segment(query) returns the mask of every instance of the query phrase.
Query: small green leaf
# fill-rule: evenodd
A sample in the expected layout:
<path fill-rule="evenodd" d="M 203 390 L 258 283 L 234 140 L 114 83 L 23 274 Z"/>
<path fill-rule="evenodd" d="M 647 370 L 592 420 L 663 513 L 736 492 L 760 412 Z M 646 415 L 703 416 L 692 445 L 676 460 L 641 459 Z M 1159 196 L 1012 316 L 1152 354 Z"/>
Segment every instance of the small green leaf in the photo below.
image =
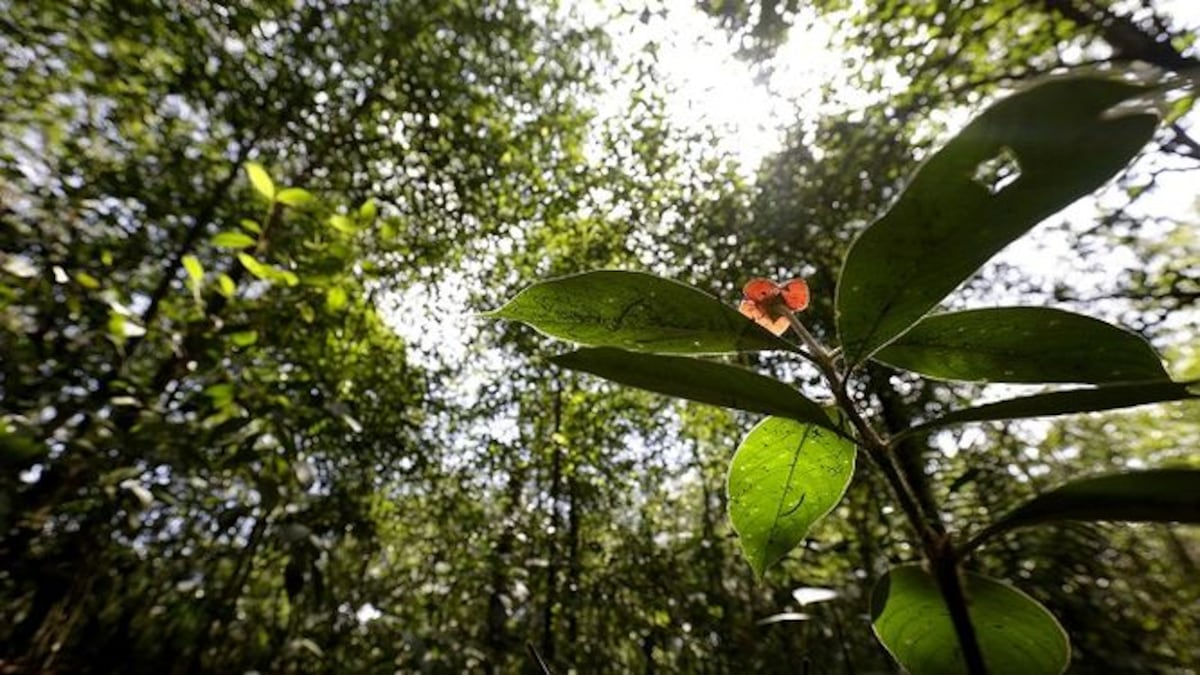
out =
<path fill-rule="evenodd" d="M 231 277 L 223 273 L 218 276 L 218 289 L 221 294 L 227 298 L 232 298 L 236 292 L 236 284 Z"/>
<path fill-rule="evenodd" d="M 1200 391 L 1192 391 L 1193 383 L 1179 383 L 1165 381 L 1124 383 L 1030 395 L 954 411 L 904 431 L 901 435 L 908 435 L 954 424 L 1096 412 L 1154 403 L 1200 398 Z"/>
<path fill-rule="evenodd" d="M 258 333 L 254 330 L 246 330 L 244 331 L 238 331 L 230 334 L 230 338 L 234 345 L 240 347 L 247 347 L 256 343 L 258 339 Z"/>
<path fill-rule="evenodd" d="M 244 229 L 255 234 L 261 234 L 262 230 L 261 226 L 256 221 L 249 219 L 242 219 L 240 222 L 240 226 Z"/>
<path fill-rule="evenodd" d="M 271 267 L 260 262 L 248 254 L 244 253 L 240 253 L 236 256 L 243 266 L 253 275 L 257 278 L 265 280 L 271 280 L 273 270 Z"/>
<path fill-rule="evenodd" d="M 75 278 L 78 283 L 85 288 L 92 290 L 100 288 L 101 286 L 100 282 L 95 277 L 85 271 L 75 272 Z"/>
<path fill-rule="evenodd" d="M 192 255 L 185 255 L 182 259 L 182 264 L 189 278 L 192 285 L 198 287 L 203 280 L 204 274 L 204 270 L 202 265 L 196 257 Z"/>
<path fill-rule="evenodd" d="M 211 243 L 215 246 L 221 248 L 242 249 L 255 246 L 257 242 L 255 239 L 243 233 L 234 231 L 226 231 L 217 234 L 211 239 Z"/>
<path fill-rule="evenodd" d="M 970 550 L 997 534 L 1020 527 L 1057 520 L 1200 523 L 1200 469 L 1180 468 L 1163 468 L 1112 474 L 1072 481 L 1036 497 L 1013 510 L 975 536 L 964 550 Z"/>
<path fill-rule="evenodd" d="M 326 291 L 325 303 L 328 310 L 335 312 L 340 310 L 345 307 L 348 301 L 348 297 L 346 292 L 341 286 L 333 286 Z"/>
<path fill-rule="evenodd" d="M 132 320 L 115 311 L 110 311 L 107 326 L 109 332 L 111 336 L 121 342 L 128 338 L 145 336 L 146 329 Z"/>
<path fill-rule="evenodd" d="M 347 234 L 354 234 L 357 230 L 353 221 L 347 216 L 340 214 L 334 214 L 329 218 L 328 222 L 334 229 Z"/>
<path fill-rule="evenodd" d="M 1150 345 L 1140 336 L 1093 318 L 1057 309 L 1040 307 L 1011 307 L 963 311 L 929 316 L 876 354 L 876 359 L 895 367 L 942 379 L 1018 383 L 1101 383 L 1164 379 L 1168 377 L 1159 357 Z"/>
<path fill-rule="evenodd" d="M 745 556 L 757 576 L 761 578 L 767 568 L 782 559 L 804 539 L 812 525 L 831 511 L 841 499 L 853 476 L 856 449 L 852 443 L 826 429 L 780 417 L 769 417 L 753 428 L 743 440 L 731 462 L 727 488 L 730 517 Z"/>
<path fill-rule="evenodd" d="M 624 384 L 654 392 L 719 406 L 778 416 L 817 424 L 833 430 L 834 425 L 821 407 L 787 384 L 737 366 L 694 358 L 643 354 L 612 348 L 588 348 L 550 358 L 552 362 L 564 367 L 587 372 Z"/>
<path fill-rule="evenodd" d="M 1148 113 L 1108 114 L 1115 105 L 1148 93 L 1145 87 L 1097 76 L 1054 79 L 1018 93 L 990 107 L 922 166 L 895 204 L 854 242 L 847 255 L 837 287 L 837 322 L 846 360 L 857 365 L 913 325 L 996 253 L 1048 216 L 1096 189 L 1127 164 L 1153 135 L 1158 116 Z M 982 180 L 978 174 L 998 161 L 1003 181 Z"/>
<path fill-rule="evenodd" d="M 247 162 L 244 166 L 247 174 L 254 188 L 262 195 L 269 200 L 273 200 L 276 194 L 275 185 L 267 172 L 262 165 L 256 162 Z"/>
<path fill-rule="evenodd" d="M 292 187 L 281 190 L 276 194 L 276 200 L 281 203 L 293 207 L 301 207 L 309 204 L 315 200 L 314 196 L 309 192 L 301 188 Z"/>
<path fill-rule="evenodd" d="M 534 284 L 524 290 L 502 307 L 484 316 L 521 321 L 550 336 L 586 345 L 618 347 L 643 352 L 672 353 L 714 353 L 765 350 L 795 350 L 794 346 L 768 332 L 716 298 L 696 288 L 645 273 L 618 271 L 598 271 L 569 276 Z"/>
<path fill-rule="evenodd" d="M 1070 646 L 1067 635 L 1054 616 L 1029 596 L 1007 584 L 978 574 L 964 573 L 962 577 L 968 609 L 989 675 L 1060 675 L 1070 662 Z M 914 675 L 961 675 L 967 671 L 948 610 L 934 578 L 918 565 L 903 565 L 891 569 L 874 587 L 871 603 L 872 625 L 879 640 L 904 670 Z"/>
<path fill-rule="evenodd" d="M 373 199 L 367 199 L 360 207 L 359 212 L 359 216 L 362 221 L 366 223 L 372 222 L 375 218 L 377 214 L 377 205 Z"/>

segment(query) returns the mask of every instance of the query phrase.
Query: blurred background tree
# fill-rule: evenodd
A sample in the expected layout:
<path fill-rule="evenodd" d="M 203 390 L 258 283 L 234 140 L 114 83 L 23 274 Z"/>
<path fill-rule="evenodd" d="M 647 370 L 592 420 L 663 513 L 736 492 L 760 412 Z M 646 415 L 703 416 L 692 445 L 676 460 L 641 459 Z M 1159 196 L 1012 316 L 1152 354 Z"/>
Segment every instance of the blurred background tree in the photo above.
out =
<path fill-rule="evenodd" d="M 800 114 L 759 167 L 741 167 L 715 130 L 694 129 L 673 118 L 655 40 L 633 47 L 620 25 L 669 26 L 693 7 L 652 3 L 619 9 L 545 2 L 0 2 L 0 252 L 0 560 L 0 665 L 13 672 L 538 672 L 532 649 L 557 672 L 881 672 L 893 667 L 867 630 L 863 590 L 890 563 L 914 558 L 878 477 L 865 470 L 838 511 L 765 583 L 755 583 L 725 520 L 724 469 L 746 417 L 619 388 L 547 366 L 545 341 L 518 326 L 481 324 L 469 318 L 536 279 L 594 268 L 654 269 L 732 299 L 747 276 L 806 276 L 815 290 L 810 322 L 818 334 L 832 331 L 832 284 L 848 241 L 887 206 L 914 167 L 963 115 L 1006 88 L 1069 66 L 1195 68 L 1194 36 L 1152 2 L 706 2 L 699 4 L 767 81 L 782 46 L 822 21 L 846 62 L 842 79 L 819 84 L 820 115 Z M 1116 317 L 1165 347 L 1176 375 L 1196 377 L 1197 213 L 1165 213 L 1161 205 L 1200 164 L 1188 117 L 1191 99 L 1180 99 L 1146 156 L 1084 212 L 1043 225 L 1046 238 L 1066 241 L 1053 275 L 1003 259 L 969 285 L 964 301 L 983 305 L 1021 294 Z M 978 554 L 981 567 L 1037 595 L 1070 629 L 1078 672 L 1190 672 L 1200 667 L 1196 531 L 1159 527 L 1062 527 L 1024 532 Z M 996 512 L 1078 470 L 1197 462 L 1194 403 L 1114 415 L 943 432 L 907 449 L 907 466 L 922 491 L 952 506 L 951 528 Z M 932 415 L 979 388 L 915 383 L 876 367 L 863 384 L 889 425 Z M 242 169 L 258 161 L 276 183 L 272 203 Z M 801 607 L 795 587 L 831 587 L 837 599 Z"/>

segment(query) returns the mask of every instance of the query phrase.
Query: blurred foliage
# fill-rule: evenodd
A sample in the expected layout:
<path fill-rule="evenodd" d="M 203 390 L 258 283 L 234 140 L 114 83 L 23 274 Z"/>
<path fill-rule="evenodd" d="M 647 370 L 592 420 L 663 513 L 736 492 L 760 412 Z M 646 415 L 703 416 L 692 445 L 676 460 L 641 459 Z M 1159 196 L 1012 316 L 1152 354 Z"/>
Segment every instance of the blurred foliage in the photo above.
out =
<path fill-rule="evenodd" d="M 747 276 L 807 277 L 816 332 L 832 330 L 832 283 L 847 242 L 882 210 L 946 124 L 936 112 L 982 100 L 997 86 L 1065 65 L 1129 54 L 1102 24 L 1069 19 L 1053 2 L 813 3 L 852 45 L 849 85 L 883 93 L 855 111 L 832 84 L 824 94 L 841 112 L 798 124 L 750 182 L 710 135 L 680 128 L 665 115 L 654 52 L 620 53 L 599 26 L 568 7 L 528 0 L 333 2 L 0 2 L 0 478 L 0 669 L 16 672 L 537 672 L 528 644 L 558 672 L 872 672 L 891 666 L 865 627 L 863 589 L 891 563 L 914 559 L 880 477 L 862 468 L 842 505 L 766 583 L 755 583 L 725 522 L 724 470 L 745 419 L 558 372 L 545 364 L 545 340 L 513 325 L 478 327 L 463 319 L 535 279 L 593 268 L 654 269 L 730 297 Z M 1151 527 L 1030 529 L 976 553 L 985 572 L 1013 580 L 1061 616 L 1072 634 L 1079 672 L 1186 672 L 1200 665 L 1194 576 L 1200 544 L 1192 530 Z M 953 506 L 948 525 L 956 530 L 1070 476 L 1074 468 L 1195 461 L 1194 405 L 1122 415 L 941 433 L 906 455 L 926 494 Z M 970 289 L 1017 288 L 1069 303 L 1107 303 L 1175 352 L 1174 369 L 1195 374 L 1195 222 L 1168 222 L 1169 240 L 1123 205 L 1104 204 L 1104 227 L 1075 239 L 1082 256 L 1114 245 L 1133 251 L 1138 268 L 1096 298 L 1065 283 L 1049 290 L 997 268 Z M 892 424 L 936 414 L 970 391 L 918 387 L 879 367 L 864 391 Z M 797 5 L 705 2 L 729 27 L 778 45 Z M 1152 152 L 1177 171 L 1197 168 L 1186 129 L 1169 126 Z M 1192 44 L 1147 8 L 1133 8 L 1137 32 L 1186 56 Z M 805 608 L 807 622 L 756 623 L 796 605 L 795 586 L 833 587 L 839 598 Z M 242 168 L 258 161 L 278 188 L 304 188 L 271 201 L 257 191 Z M 1143 174 L 1122 180 L 1130 200 L 1155 193 Z M 606 114 L 597 97 L 632 80 L 631 92 Z M 430 339 L 406 345 L 394 328 L 417 324 Z M 439 359 L 425 343 L 467 346 Z"/>

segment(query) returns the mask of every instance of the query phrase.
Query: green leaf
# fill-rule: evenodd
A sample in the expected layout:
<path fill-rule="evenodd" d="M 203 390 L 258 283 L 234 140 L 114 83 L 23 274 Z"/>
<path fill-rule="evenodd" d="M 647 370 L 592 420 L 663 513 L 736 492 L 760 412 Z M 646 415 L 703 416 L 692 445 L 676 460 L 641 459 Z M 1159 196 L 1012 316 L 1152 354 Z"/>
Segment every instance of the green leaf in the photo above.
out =
<path fill-rule="evenodd" d="M 267 172 L 262 165 L 256 162 L 247 162 L 244 166 L 247 174 L 253 186 L 258 192 L 269 200 L 274 200 L 276 192 L 275 185 Z"/>
<path fill-rule="evenodd" d="M 262 230 L 261 226 L 256 221 L 249 219 L 242 219 L 239 224 L 244 229 L 255 234 L 261 234 Z"/>
<path fill-rule="evenodd" d="M 101 286 L 100 282 L 92 275 L 86 272 L 81 271 L 74 274 L 75 278 L 78 283 L 85 288 L 92 290 L 100 288 Z"/>
<path fill-rule="evenodd" d="M 223 273 L 218 276 L 218 289 L 221 294 L 227 298 L 232 298 L 236 292 L 236 284 L 231 277 Z"/>
<path fill-rule="evenodd" d="M 284 189 L 278 192 L 275 197 L 277 201 L 288 206 L 295 207 L 301 207 L 309 204 L 315 200 L 314 196 L 309 192 L 301 188 L 292 187 Z"/>
<path fill-rule="evenodd" d="M 1020 527 L 1058 520 L 1200 523 L 1200 469 L 1182 468 L 1163 468 L 1098 476 L 1069 482 L 1021 505 L 981 531 L 964 549 L 969 551 L 997 534 Z"/>
<path fill-rule="evenodd" d="M 182 264 L 189 278 L 192 285 L 197 288 L 203 280 L 204 274 L 203 266 L 194 255 L 185 255 L 182 259 Z"/>
<path fill-rule="evenodd" d="M 258 339 L 258 333 L 254 330 L 246 330 L 244 331 L 238 331 L 230 334 L 230 338 L 234 345 L 240 347 L 247 347 L 256 343 Z"/>
<path fill-rule="evenodd" d="M 667 395 L 719 406 L 783 417 L 816 424 L 832 429 L 834 425 L 821 406 L 807 398 L 794 388 L 780 381 L 737 366 L 694 358 L 637 353 L 613 348 L 588 348 L 550 358 L 551 362 L 564 367 L 587 372 L 624 384 Z"/>
<path fill-rule="evenodd" d="M 227 231 L 216 234 L 211 240 L 211 243 L 215 246 L 221 248 L 243 249 L 257 245 L 256 240 L 248 235 L 235 231 Z"/>
<path fill-rule="evenodd" d="M 757 576 L 761 578 L 767 568 L 783 558 L 802 541 L 813 524 L 831 511 L 841 499 L 853 476 L 856 449 L 852 443 L 826 429 L 780 417 L 770 417 L 760 423 L 744 438 L 731 463 L 727 486 L 730 517 L 745 556 Z"/>
<path fill-rule="evenodd" d="M 1070 662 L 1070 646 L 1067 635 L 1054 616 L 1029 596 L 1007 584 L 978 574 L 964 573 L 962 577 L 968 609 L 989 675 L 1059 675 Z M 913 675 L 961 675 L 967 671 L 949 614 L 935 579 L 918 565 L 903 565 L 891 569 L 874 587 L 871 603 L 872 625 L 878 639 L 904 669 Z"/>
<path fill-rule="evenodd" d="M 236 256 L 243 266 L 253 275 L 257 278 L 265 280 L 269 280 L 273 277 L 272 273 L 276 270 L 260 262 L 248 254 L 244 253 L 240 253 Z"/>
<path fill-rule="evenodd" d="M 325 303 L 328 310 L 336 312 L 344 307 L 348 301 L 348 297 L 346 292 L 341 286 L 332 286 L 326 293 Z"/>
<path fill-rule="evenodd" d="M 1164 379 L 1168 377 L 1159 357 L 1150 345 L 1140 336 L 1096 319 L 1062 310 L 1040 307 L 1012 307 L 971 310 L 929 316 L 876 354 L 876 359 L 895 367 L 942 379 L 1018 383 L 1100 383 Z"/>
<path fill-rule="evenodd" d="M 524 290 L 502 307 L 484 316 L 521 321 L 550 336 L 586 345 L 618 347 L 643 352 L 674 353 L 714 353 L 778 349 L 795 350 L 794 346 L 768 332 L 716 298 L 696 288 L 645 273 L 620 271 L 599 271 L 564 277 L 535 284 Z"/>
<path fill-rule="evenodd" d="M 1146 404 L 1200 398 L 1195 382 L 1179 383 L 1168 381 L 1156 381 L 1115 384 L 1030 395 L 954 411 L 904 431 L 901 435 L 909 435 L 953 424 L 1085 413 L 1130 407 Z"/>
<path fill-rule="evenodd" d="M 1106 183 L 1152 137 L 1158 118 L 1151 113 L 1107 114 L 1113 106 L 1148 92 L 1144 87 L 1109 79 L 1077 77 L 1049 81 L 1004 99 L 979 116 L 922 166 L 895 204 L 851 245 L 837 286 L 837 321 L 845 355 L 849 363 L 858 364 L 913 325 L 997 252 L 1045 218 Z M 977 182 L 976 174 L 994 161 L 1015 163 L 1020 176 L 1000 189 Z"/>
<path fill-rule="evenodd" d="M 334 214 L 329 218 L 328 222 L 334 229 L 347 234 L 354 234 L 357 230 L 356 226 L 350 218 L 341 214 Z"/>
<path fill-rule="evenodd" d="M 367 224 L 374 220 L 377 214 L 377 205 L 373 199 L 368 199 L 360 206 L 359 213 L 360 219 Z"/>

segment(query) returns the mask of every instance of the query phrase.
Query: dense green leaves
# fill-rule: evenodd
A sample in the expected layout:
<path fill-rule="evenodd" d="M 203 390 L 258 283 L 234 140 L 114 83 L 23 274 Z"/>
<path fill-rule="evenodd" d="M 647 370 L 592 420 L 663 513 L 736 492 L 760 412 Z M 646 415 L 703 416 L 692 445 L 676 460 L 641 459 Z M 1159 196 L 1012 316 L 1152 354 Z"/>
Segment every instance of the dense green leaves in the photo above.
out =
<path fill-rule="evenodd" d="M 993 255 L 1048 216 L 1095 189 L 1120 170 L 1151 137 L 1157 122 L 1157 115 L 1131 111 L 1117 115 L 1107 112 L 1114 106 L 1147 92 L 1144 87 L 1109 79 L 1076 77 L 1048 81 L 1005 99 L 988 109 L 924 164 L 892 208 L 857 239 L 846 257 L 837 288 L 837 321 L 845 355 L 851 363 L 859 363 L 912 326 Z M 993 161 L 1017 177 L 1003 187 L 977 175 Z"/>
<path fill-rule="evenodd" d="M 1067 520 L 1200 523 L 1200 469 L 1182 468 L 1163 468 L 1098 476 L 1069 482 L 1026 502 L 980 532 L 968 546 L 968 550 L 1001 533 L 1016 528 L 1050 521 Z"/>
<path fill-rule="evenodd" d="M 821 427 L 772 416 L 755 426 L 742 441 L 730 465 L 727 488 L 730 519 L 739 537 L 742 551 L 757 576 L 762 576 L 767 568 L 781 560 L 804 539 L 812 525 L 831 511 L 841 499 L 853 476 L 856 448 L 851 442 Z"/>
<path fill-rule="evenodd" d="M 1011 307 L 964 311 L 928 316 L 879 352 L 875 358 L 892 366 L 943 379 L 1019 383 L 1096 383 L 1164 379 L 1168 377 L 1157 354 L 1145 340 L 1134 334 L 1096 319 L 1057 309 L 1038 307 Z"/>
<path fill-rule="evenodd" d="M 1063 415 L 1111 410 L 1147 404 L 1200 398 L 1200 386 L 1195 383 L 1180 383 L 1169 381 L 1122 383 L 1038 394 L 1010 399 L 953 411 L 906 430 L 905 435 L 950 425 L 963 423 Z"/>
<path fill-rule="evenodd" d="M 820 406 L 787 384 L 740 367 L 717 362 L 692 358 L 638 353 L 612 348 L 588 348 L 553 357 L 551 361 L 561 366 L 594 374 L 624 384 L 655 392 L 719 406 L 783 417 L 833 428 L 829 417 Z"/>
<path fill-rule="evenodd" d="M 645 273 L 620 271 L 598 271 L 569 276 L 534 284 L 488 316 L 525 322 L 547 335 L 587 345 L 608 346 L 653 353 L 712 353 L 793 348 L 790 344 L 774 336 L 716 298 L 695 288 Z"/>
<path fill-rule="evenodd" d="M 1070 648 L 1066 634 L 1053 616 L 1029 596 L 1004 583 L 974 573 L 964 573 L 962 577 L 970 615 L 989 675 L 1057 675 L 1065 670 L 1070 660 Z M 913 675 L 960 675 L 967 672 L 953 625 L 935 579 L 917 564 L 892 568 L 876 585 L 871 600 L 872 625 L 878 638 L 905 670 Z"/>

